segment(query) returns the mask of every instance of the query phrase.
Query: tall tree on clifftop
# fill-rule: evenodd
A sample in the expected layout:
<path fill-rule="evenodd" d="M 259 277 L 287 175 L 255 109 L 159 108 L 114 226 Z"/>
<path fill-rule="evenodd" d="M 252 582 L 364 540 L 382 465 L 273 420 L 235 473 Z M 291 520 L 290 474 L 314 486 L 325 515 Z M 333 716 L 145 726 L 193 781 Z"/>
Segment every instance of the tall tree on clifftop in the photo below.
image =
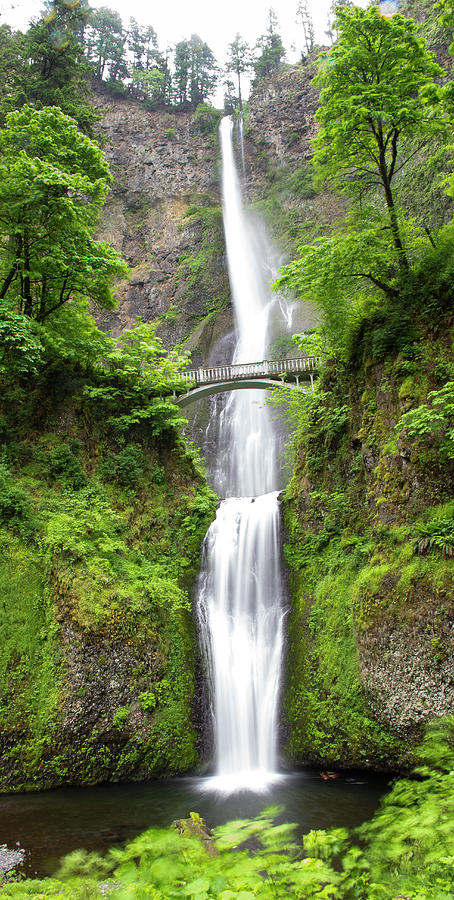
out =
<path fill-rule="evenodd" d="M 267 32 L 258 39 L 256 47 L 260 54 L 254 63 L 254 68 L 256 81 L 266 76 L 271 74 L 279 68 L 285 57 L 285 49 L 282 43 L 282 39 L 278 32 L 278 22 L 276 14 L 271 7 L 268 12 L 268 23 Z"/>
<path fill-rule="evenodd" d="M 15 88 L 10 95 L 9 109 L 16 108 L 26 102 L 36 106 L 58 106 L 67 114 L 72 116 L 86 133 L 90 133 L 96 117 L 94 110 L 87 102 L 88 83 L 92 70 L 86 59 L 83 46 L 84 34 L 89 15 L 88 4 L 83 0 L 68 3 L 63 0 L 53 0 L 46 4 L 44 15 L 32 23 L 24 38 L 22 49 L 23 64 L 16 74 Z"/>
<path fill-rule="evenodd" d="M 217 80 L 217 67 L 214 55 L 209 47 L 199 36 L 194 34 L 189 40 L 182 41 L 176 44 L 174 66 L 175 66 L 174 83 L 177 103 L 182 107 L 189 106 L 193 108 L 206 101 L 213 91 Z"/>
<path fill-rule="evenodd" d="M 371 188 L 378 188 L 385 202 L 392 241 L 400 269 L 408 269 L 408 261 L 401 234 L 393 191 L 393 181 L 407 163 L 443 126 L 442 116 L 436 112 L 440 105 L 440 91 L 435 79 L 444 73 L 417 36 L 415 23 L 399 14 L 387 19 L 376 6 L 367 9 L 338 7 L 335 25 L 339 40 L 323 58 L 316 82 L 322 89 L 317 117 L 321 127 L 315 142 L 315 164 L 321 179 L 360 199 Z"/>
<path fill-rule="evenodd" d="M 312 18 L 308 6 L 308 0 L 299 0 L 299 1 L 296 13 L 296 21 L 301 24 L 303 31 L 304 44 L 303 45 L 303 55 L 311 53 L 314 48 L 315 42 L 314 27 Z"/>
<path fill-rule="evenodd" d="M 85 44 L 87 55 L 95 68 L 96 77 L 102 79 L 108 76 L 113 82 L 127 74 L 125 55 L 125 47 L 127 34 L 123 28 L 121 17 L 116 11 L 105 7 L 101 7 L 91 12 L 85 31 Z"/>
<path fill-rule="evenodd" d="M 237 33 L 234 40 L 228 47 L 228 58 L 226 66 L 226 71 L 236 75 L 237 79 L 238 93 L 238 106 L 241 112 L 243 108 L 242 100 L 241 81 L 241 77 L 247 70 L 251 68 L 253 64 L 252 57 L 252 52 L 247 43 L 243 41 L 239 33 Z"/>

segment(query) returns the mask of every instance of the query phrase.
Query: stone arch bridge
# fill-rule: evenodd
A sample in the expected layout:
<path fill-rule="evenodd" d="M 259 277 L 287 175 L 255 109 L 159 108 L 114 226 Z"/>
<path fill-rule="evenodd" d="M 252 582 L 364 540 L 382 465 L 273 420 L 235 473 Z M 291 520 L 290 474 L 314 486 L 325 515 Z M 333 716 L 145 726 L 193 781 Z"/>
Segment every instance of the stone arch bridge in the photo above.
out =
<path fill-rule="evenodd" d="M 248 363 L 226 366 L 202 368 L 185 371 L 179 374 L 179 378 L 187 384 L 188 389 L 185 393 L 175 397 L 175 401 L 181 409 L 198 399 L 220 392 L 242 389 L 273 389 L 277 383 L 284 383 L 289 387 L 299 390 L 304 390 L 303 385 L 310 382 L 312 389 L 314 378 L 321 364 L 321 357 L 305 357 L 301 358 L 278 360 L 269 360 L 253 363 Z"/>

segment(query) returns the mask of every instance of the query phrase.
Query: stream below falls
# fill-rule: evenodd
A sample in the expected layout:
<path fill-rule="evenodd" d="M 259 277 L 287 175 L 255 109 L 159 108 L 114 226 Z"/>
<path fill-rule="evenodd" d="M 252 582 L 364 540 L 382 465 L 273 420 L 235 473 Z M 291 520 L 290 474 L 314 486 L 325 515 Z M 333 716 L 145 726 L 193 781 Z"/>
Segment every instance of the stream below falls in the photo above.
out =
<path fill-rule="evenodd" d="M 23 871 L 30 876 L 46 876 L 54 873 L 62 856 L 79 848 L 104 853 L 112 846 L 131 839 L 152 826 L 167 827 L 177 818 L 187 817 L 190 811 L 198 811 L 212 827 L 234 818 L 254 816 L 270 805 L 282 805 L 285 810 L 278 821 L 296 822 L 300 835 L 312 828 L 355 827 L 373 814 L 387 785 L 386 777 L 345 774 L 334 780 L 324 781 L 317 770 L 307 770 L 299 773 L 281 776 L 265 793 L 236 793 L 228 796 L 202 791 L 206 778 L 178 778 L 140 783 L 106 784 L 88 788 L 73 787 L 41 792 L 0 796 L 0 843 L 14 849 L 17 841 L 26 852 Z"/>

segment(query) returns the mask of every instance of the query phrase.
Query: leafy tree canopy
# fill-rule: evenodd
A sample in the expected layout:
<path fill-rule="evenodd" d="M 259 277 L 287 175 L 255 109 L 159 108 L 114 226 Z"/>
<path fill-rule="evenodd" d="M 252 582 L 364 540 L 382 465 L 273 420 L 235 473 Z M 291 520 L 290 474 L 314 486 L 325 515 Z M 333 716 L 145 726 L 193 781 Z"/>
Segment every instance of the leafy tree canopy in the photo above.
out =
<path fill-rule="evenodd" d="M 95 240 L 91 235 L 111 179 L 103 153 L 93 141 L 79 131 L 75 122 L 55 107 L 38 110 L 25 107 L 8 115 L 6 127 L 0 132 L 0 299 L 6 299 L 12 307 L 41 322 L 70 300 L 87 299 L 106 308 L 114 304 L 110 286 L 111 278 L 126 274 L 126 267 L 120 256 L 104 242 Z"/>
<path fill-rule="evenodd" d="M 4 105 L 6 111 L 19 107 L 26 103 L 38 107 L 55 105 L 74 118 L 82 130 L 91 135 L 93 125 L 97 117 L 93 107 L 88 103 L 90 66 L 86 58 L 83 43 L 83 36 L 89 13 L 88 3 L 84 0 L 68 3 L 63 0 L 53 0 L 45 4 L 44 15 L 33 22 L 21 41 L 20 56 L 13 69 L 13 82 Z"/>
<path fill-rule="evenodd" d="M 367 9 L 338 7 L 335 25 L 338 35 L 337 43 L 321 59 L 320 72 L 315 82 L 322 88 L 317 118 L 321 125 L 315 144 L 315 164 L 320 178 L 359 198 L 370 188 L 379 188 L 386 203 L 392 236 L 400 267 L 406 269 L 408 265 L 398 225 L 392 186 L 393 180 L 406 164 L 436 132 L 445 129 L 441 106 L 441 90 L 435 79 L 444 74 L 417 36 L 415 22 L 400 15 L 386 17 L 374 6 Z"/>

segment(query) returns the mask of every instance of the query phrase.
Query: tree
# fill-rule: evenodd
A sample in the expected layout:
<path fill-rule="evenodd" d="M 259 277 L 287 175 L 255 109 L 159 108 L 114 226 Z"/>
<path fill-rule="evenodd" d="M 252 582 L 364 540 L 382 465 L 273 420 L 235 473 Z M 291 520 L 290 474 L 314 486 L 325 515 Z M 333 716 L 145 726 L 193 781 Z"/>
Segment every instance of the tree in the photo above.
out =
<path fill-rule="evenodd" d="M 148 108 L 154 108 L 162 103 L 164 99 L 165 83 L 165 74 L 155 67 L 149 70 L 138 69 L 134 68 L 132 72 L 133 93 L 136 98 L 140 97 L 147 101 Z"/>
<path fill-rule="evenodd" d="M 233 115 L 239 107 L 239 99 L 235 92 L 235 87 L 234 82 L 227 78 L 224 82 L 224 115 Z"/>
<path fill-rule="evenodd" d="M 89 300 L 104 307 L 112 307 L 114 303 L 110 287 L 111 278 L 125 274 L 127 268 L 120 256 L 107 244 L 91 236 L 105 198 L 111 177 L 103 154 L 98 145 L 80 132 L 75 122 L 55 107 L 38 110 L 26 106 L 8 115 L 6 126 L 0 133 L 0 300 L 5 300 L 23 314 L 41 323 L 70 301 Z"/>
<path fill-rule="evenodd" d="M 177 104 L 182 107 L 189 106 L 195 109 L 200 103 L 204 103 L 214 90 L 217 80 L 217 69 L 215 57 L 209 47 L 199 36 L 194 34 L 190 39 L 177 43 L 175 50 L 175 72 L 174 79 Z"/>
<path fill-rule="evenodd" d="M 320 238 L 312 244 L 302 247 L 299 258 L 283 267 L 274 287 L 279 290 L 292 289 L 303 300 L 315 305 L 322 314 L 322 333 L 328 345 L 329 351 L 337 354 L 344 354 L 351 327 L 365 301 L 371 297 L 371 290 L 378 287 L 393 303 L 399 294 L 396 281 L 389 277 L 392 270 L 392 253 L 387 232 L 380 227 L 380 220 L 373 228 L 367 220 L 361 228 L 360 223 L 349 221 L 346 228 L 337 230 L 332 236 Z"/>
<path fill-rule="evenodd" d="M 315 44 L 314 27 L 312 18 L 308 6 L 308 0 L 299 0 L 299 2 L 296 13 L 296 21 L 302 25 L 304 41 L 303 50 L 303 56 L 312 52 Z"/>
<path fill-rule="evenodd" d="M 23 65 L 19 66 L 10 100 L 10 108 L 18 108 L 26 102 L 35 106 L 59 106 L 66 114 L 70 115 L 87 134 L 91 134 L 96 115 L 95 111 L 87 102 L 91 68 L 84 54 L 83 39 L 88 16 L 88 6 L 81 0 L 69 3 L 64 0 L 55 0 L 47 3 L 44 16 L 32 23 L 23 40 L 22 55 Z"/>
<path fill-rule="evenodd" d="M 188 103 L 189 97 L 189 81 L 190 53 L 189 42 L 185 40 L 178 43 L 175 48 L 174 67 L 174 75 L 175 99 L 178 105 L 182 107 Z"/>
<path fill-rule="evenodd" d="M 428 142 L 435 132 L 444 128 L 441 114 L 436 114 L 441 93 L 434 79 L 444 73 L 417 37 L 415 23 L 398 14 L 387 19 L 376 6 L 367 9 L 338 7 L 335 25 L 338 35 L 337 43 L 323 56 L 316 82 L 322 89 L 317 117 L 321 127 L 315 142 L 315 162 L 320 178 L 360 199 L 369 190 L 378 188 L 385 202 L 391 235 L 399 269 L 408 270 L 408 261 L 402 239 L 393 192 L 393 181 L 409 160 Z"/>
<path fill-rule="evenodd" d="M 252 67 L 253 63 L 252 58 L 252 52 L 247 43 L 243 41 L 237 32 L 234 41 L 228 46 L 228 58 L 226 66 L 226 72 L 235 74 L 237 78 L 238 92 L 238 106 L 241 112 L 243 108 L 242 100 L 241 83 L 241 76 Z"/>
<path fill-rule="evenodd" d="M 255 79 L 257 81 L 271 74 L 279 68 L 285 57 L 285 50 L 283 46 L 281 36 L 277 33 L 278 23 L 276 14 L 271 7 L 268 12 L 268 26 L 266 34 L 261 36 L 257 42 L 256 48 L 261 53 L 254 63 Z"/>
<path fill-rule="evenodd" d="M 87 55 L 95 68 L 96 78 L 103 79 L 109 76 L 112 82 L 127 76 L 127 70 L 125 56 L 125 49 L 127 34 L 124 29 L 120 15 L 115 11 L 105 7 L 101 7 L 91 13 L 85 33 L 85 44 Z"/>
<path fill-rule="evenodd" d="M 150 70 L 156 62 L 156 56 L 159 55 L 157 37 L 156 31 L 151 26 L 141 27 L 134 18 L 131 18 L 128 39 L 128 45 L 133 57 L 133 68 L 146 71 Z"/>

